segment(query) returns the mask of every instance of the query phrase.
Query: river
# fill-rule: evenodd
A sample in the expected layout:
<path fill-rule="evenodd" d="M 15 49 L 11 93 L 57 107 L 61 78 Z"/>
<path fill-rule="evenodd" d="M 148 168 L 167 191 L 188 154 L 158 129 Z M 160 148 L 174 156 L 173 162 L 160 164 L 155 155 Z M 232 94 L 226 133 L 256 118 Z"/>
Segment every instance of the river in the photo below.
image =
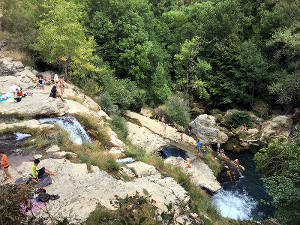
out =
<path fill-rule="evenodd" d="M 271 198 L 266 192 L 259 174 L 255 170 L 255 164 L 253 160 L 254 153 L 248 151 L 238 153 L 226 152 L 226 154 L 230 159 L 234 159 L 238 158 L 241 165 L 245 167 L 245 174 L 237 181 L 231 182 L 227 182 L 222 184 L 222 189 L 212 196 L 212 200 L 220 211 L 222 216 L 233 219 L 246 220 L 252 219 L 257 220 L 261 220 L 266 219 L 273 214 L 274 210 L 273 207 L 266 205 L 261 202 L 261 198 L 262 199 L 270 202 Z"/>

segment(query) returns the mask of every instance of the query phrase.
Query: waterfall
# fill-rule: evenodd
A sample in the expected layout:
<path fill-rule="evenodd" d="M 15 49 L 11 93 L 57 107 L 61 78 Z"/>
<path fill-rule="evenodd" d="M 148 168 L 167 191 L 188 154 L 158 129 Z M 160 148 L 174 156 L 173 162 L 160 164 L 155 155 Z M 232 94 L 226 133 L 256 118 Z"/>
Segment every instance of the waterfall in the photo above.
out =
<path fill-rule="evenodd" d="M 46 123 L 48 122 L 58 124 L 62 129 L 67 130 L 70 134 L 70 139 L 75 143 L 81 145 L 84 143 L 89 143 L 90 141 L 90 139 L 86 131 L 85 130 L 75 117 L 56 117 L 54 118 L 46 118 L 40 119 L 38 120 L 42 123 Z"/>

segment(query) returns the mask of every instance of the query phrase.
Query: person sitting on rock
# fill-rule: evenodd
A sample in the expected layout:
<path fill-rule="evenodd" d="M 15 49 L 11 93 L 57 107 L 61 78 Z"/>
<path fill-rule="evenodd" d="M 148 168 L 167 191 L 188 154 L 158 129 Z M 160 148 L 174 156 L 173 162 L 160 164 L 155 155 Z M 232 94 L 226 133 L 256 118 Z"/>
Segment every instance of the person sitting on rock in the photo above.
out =
<path fill-rule="evenodd" d="M 19 92 L 21 89 L 21 87 L 16 85 L 12 85 L 11 87 L 10 85 L 10 91 L 13 92 L 14 97 L 17 97 L 18 90 Z"/>
<path fill-rule="evenodd" d="M 227 157 L 223 149 L 221 149 L 220 152 L 221 157 L 223 158 L 227 158 Z"/>
<path fill-rule="evenodd" d="M 190 168 L 192 168 L 193 165 L 190 163 L 190 158 L 188 156 L 185 161 L 185 164 Z"/>
<path fill-rule="evenodd" d="M 217 153 L 220 154 L 220 143 L 217 143 Z"/>
<path fill-rule="evenodd" d="M 22 87 L 20 87 L 20 88 L 17 92 L 17 97 L 24 97 L 27 95 L 24 94 L 23 96 Z"/>
<path fill-rule="evenodd" d="M 236 159 L 233 161 L 236 166 L 239 166 L 239 161 L 240 160 Z"/>
<path fill-rule="evenodd" d="M 50 93 L 50 97 L 57 98 L 55 97 L 59 97 L 63 100 L 61 101 L 64 101 L 63 96 L 61 96 L 59 92 L 58 93 L 57 88 L 55 84 L 52 88 Z"/>
<path fill-rule="evenodd" d="M 35 182 L 38 183 L 38 181 L 42 176 L 44 174 L 49 174 L 54 176 L 57 175 L 57 172 L 49 170 L 48 168 L 44 167 L 43 167 L 40 169 L 38 169 L 38 165 L 40 162 L 40 160 L 39 159 L 35 159 L 31 169 L 32 175 L 34 179 Z"/>

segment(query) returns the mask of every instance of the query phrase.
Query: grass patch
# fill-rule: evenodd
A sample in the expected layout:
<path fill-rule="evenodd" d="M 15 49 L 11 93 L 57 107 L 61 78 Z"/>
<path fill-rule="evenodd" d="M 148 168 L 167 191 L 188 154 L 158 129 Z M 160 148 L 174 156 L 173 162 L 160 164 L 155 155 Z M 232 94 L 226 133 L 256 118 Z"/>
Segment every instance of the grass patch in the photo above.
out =
<path fill-rule="evenodd" d="M 23 133 L 27 133 L 33 135 L 37 135 L 39 131 L 38 129 L 26 127 L 27 126 L 15 126 L 10 128 L 6 128 L 2 130 L 0 130 L 1 135 L 2 134 L 7 133 L 14 133 L 18 132 Z"/>
<path fill-rule="evenodd" d="M 204 156 L 205 162 L 213 172 L 216 177 L 217 177 L 217 176 L 221 170 L 221 166 L 219 162 L 215 157 L 213 154 L 213 150 L 209 147 L 208 146 L 205 150 Z"/>

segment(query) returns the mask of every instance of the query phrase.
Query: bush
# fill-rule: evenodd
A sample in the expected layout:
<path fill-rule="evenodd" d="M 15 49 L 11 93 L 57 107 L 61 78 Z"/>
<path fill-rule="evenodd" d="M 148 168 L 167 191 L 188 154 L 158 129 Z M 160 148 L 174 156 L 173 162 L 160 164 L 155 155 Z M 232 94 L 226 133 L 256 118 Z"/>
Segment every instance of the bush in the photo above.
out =
<path fill-rule="evenodd" d="M 128 129 L 126 124 L 126 120 L 123 118 L 117 115 L 112 115 L 111 119 L 110 124 L 115 132 L 117 133 L 120 138 L 126 139 L 128 135 Z"/>
<path fill-rule="evenodd" d="M 190 116 L 188 112 L 188 106 L 184 103 L 184 99 L 181 98 L 177 96 L 174 96 L 168 100 L 166 104 L 166 108 L 167 120 L 169 123 L 175 122 L 180 125 L 186 128 L 190 120 Z"/>
<path fill-rule="evenodd" d="M 109 115 L 115 114 L 119 114 L 120 113 L 119 108 L 118 106 L 113 104 L 113 101 L 111 97 L 108 92 L 105 92 L 101 94 L 99 100 L 97 102 L 101 107 L 103 111 L 104 111 Z"/>
<path fill-rule="evenodd" d="M 227 116 L 228 118 L 227 123 L 230 125 L 234 124 L 236 128 L 237 127 L 245 124 L 249 127 L 252 126 L 251 117 L 248 112 L 242 111 L 235 111 L 233 112 Z"/>
<path fill-rule="evenodd" d="M 218 109 L 212 109 L 211 112 L 212 115 L 215 115 L 223 113 Z"/>

